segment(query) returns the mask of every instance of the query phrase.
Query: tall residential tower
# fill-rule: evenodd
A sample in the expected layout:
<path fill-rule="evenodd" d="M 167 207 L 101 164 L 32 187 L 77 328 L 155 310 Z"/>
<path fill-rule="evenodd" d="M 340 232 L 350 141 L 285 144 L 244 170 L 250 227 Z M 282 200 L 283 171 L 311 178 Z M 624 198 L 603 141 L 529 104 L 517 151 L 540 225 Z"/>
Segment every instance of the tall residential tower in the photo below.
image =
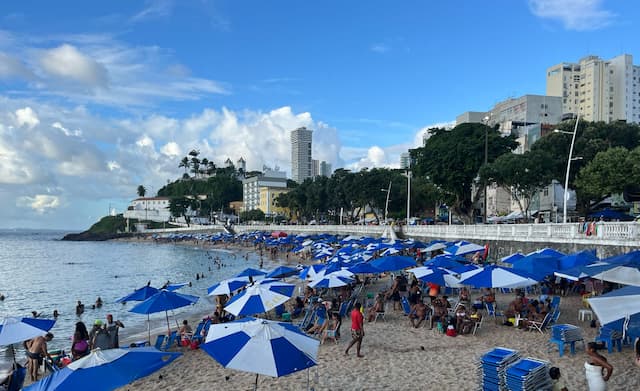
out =
<path fill-rule="evenodd" d="M 313 177 L 312 146 L 312 130 L 309 130 L 304 127 L 291 131 L 291 146 L 292 156 L 291 160 L 292 166 L 292 180 L 293 180 L 301 184 L 305 179 Z"/>

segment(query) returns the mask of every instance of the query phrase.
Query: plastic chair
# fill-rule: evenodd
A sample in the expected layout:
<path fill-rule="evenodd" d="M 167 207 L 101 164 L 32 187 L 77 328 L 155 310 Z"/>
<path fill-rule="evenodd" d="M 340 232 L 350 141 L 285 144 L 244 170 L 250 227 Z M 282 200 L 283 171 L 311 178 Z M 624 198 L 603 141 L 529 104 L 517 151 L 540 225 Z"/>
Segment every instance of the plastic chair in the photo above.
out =
<path fill-rule="evenodd" d="M 408 316 L 411 312 L 411 307 L 406 297 L 402 297 L 401 299 L 401 303 L 404 313 L 405 316 Z"/>
<path fill-rule="evenodd" d="M 26 375 L 26 368 L 16 363 L 14 365 L 14 369 L 11 375 L 11 378 L 7 387 L 7 391 L 17 391 L 22 390 Z"/>
<path fill-rule="evenodd" d="M 197 326 L 195 331 L 191 337 L 190 340 L 191 342 L 195 341 L 200 342 L 202 342 L 203 337 L 202 333 L 204 326 L 206 322 L 205 321 L 201 321 Z"/>
<path fill-rule="evenodd" d="M 533 321 L 529 321 L 529 330 L 536 330 L 543 334 L 545 329 L 547 328 L 552 318 L 552 314 L 548 312 L 542 322 Z"/>
<path fill-rule="evenodd" d="M 497 311 L 494 305 L 494 303 L 490 302 L 486 302 L 485 304 L 485 308 L 487 312 L 487 315 L 491 316 L 495 318 L 498 316 L 503 317 L 504 317 L 504 312 L 500 311 Z"/>
<path fill-rule="evenodd" d="M 595 339 L 596 342 L 604 342 L 607 346 L 608 353 L 613 353 L 613 348 L 615 344 L 619 353 L 622 349 L 622 337 L 620 333 L 608 328 L 601 327 L 599 334 Z"/>
<path fill-rule="evenodd" d="M 167 338 L 165 346 L 160 350 L 167 350 L 171 348 L 176 344 L 179 344 L 179 338 L 177 332 L 178 331 L 172 331 L 168 338 Z"/>
<path fill-rule="evenodd" d="M 375 324 L 380 317 L 383 321 L 386 321 L 385 315 L 386 315 L 385 309 L 386 305 L 386 303 L 384 303 L 381 312 L 380 310 L 376 311 L 374 322 Z"/>
<path fill-rule="evenodd" d="M 159 335 L 158 335 L 156 340 L 154 346 L 157 350 L 162 350 L 163 342 L 164 344 L 166 336 L 162 334 Z"/>
<path fill-rule="evenodd" d="M 483 321 L 484 321 L 484 317 L 482 315 L 479 320 L 475 322 L 474 329 L 473 327 L 472 335 L 475 335 L 477 330 L 482 327 Z"/>

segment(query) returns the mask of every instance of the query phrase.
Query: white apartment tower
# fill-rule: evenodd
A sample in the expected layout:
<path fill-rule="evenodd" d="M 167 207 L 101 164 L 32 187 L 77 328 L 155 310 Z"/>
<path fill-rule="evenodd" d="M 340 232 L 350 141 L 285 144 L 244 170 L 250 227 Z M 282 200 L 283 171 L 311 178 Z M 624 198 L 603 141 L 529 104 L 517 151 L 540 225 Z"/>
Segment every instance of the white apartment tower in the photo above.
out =
<path fill-rule="evenodd" d="M 292 180 L 293 180 L 301 184 L 305 179 L 313 177 L 312 146 L 312 130 L 309 130 L 304 127 L 291 131 L 292 171 Z"/>
<path fill-rule="evenodd" d="M 634 66 L 632 56 L 628 54 L 624 54 L 609 60 L 604 60 L 596 56 L 588 56 L 582 59 L 577 63 L 564 63 L 556 65 L 547 69 L 547 95 L 562 97 L 564 114 L 579 114 L 584 120 L 610 122 L 619 120 L 636 123 L 640 122 L 640 66 Z"/>

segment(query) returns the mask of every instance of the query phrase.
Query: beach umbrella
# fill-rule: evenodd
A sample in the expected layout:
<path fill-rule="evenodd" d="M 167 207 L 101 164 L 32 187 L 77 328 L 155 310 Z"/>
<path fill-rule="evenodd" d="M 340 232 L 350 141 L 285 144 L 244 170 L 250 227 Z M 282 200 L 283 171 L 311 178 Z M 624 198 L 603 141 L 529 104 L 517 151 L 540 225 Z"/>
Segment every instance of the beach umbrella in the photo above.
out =
<path fill-rule="evenodd" d="M 514 270 L 522 271 L 536 277 L 537 280 L 542 280 L 549 275 L 553 275 L 554 272 L 559 270 L 558 263 L 558 257 L 538 255 L 534 256 L 527 256 L 514 262 L 513 267 Z"/>
<path fill-rule="evenodd" d="M 450 271 L 443 268 L 434 268 L 422 266 L 412 269 L 408 269 L 407 271 L 414 274 L 417 279 L 426 282 L 431 282 L 440 285 L 448 286 L 444 276 L 453 274 Z"/>
<path fill-rule="evenodd" d="M 444 251 L 449 254 L 462 256 L 468 254 L 475 253 L 479 251 L 484 251 L 485 247 L 477 244 L 465 241 L 458 241 L 452 245 L 447 247 Z"/>
<path fill-rule="evenodd" d="M 393 247 L 389 247 L 391 248 L 388 248 L 381 253 L 382 256 L 386 256 L 396 254 L 400 252 L 399 250 Z"/>
<path fill-rule="evenodd" d="M 160 290 L 154 287 L 147 285 L 137 289 L 132 293 L 115 301 L 121 303 L 132 301 L 143 301 L 154 295 L 160 291 Z"/>
<path fill-rule="evenodd" d="M 273 270 L 268 273 L 267 273 L 266 277 L 271 278 L 283 278 L 291 276 L 298 274 L 298 270 L 295 268 L 290 267 L 286 266 L 279 266 Z"/>
<path fill-rule="evenodd" d="M 370 262 L 372 266 L 373 266 L 383 272 L 400 270 L 409 267 L 416 266 L 416 261 L 412 257 L 406 256 L 389 256 L 385 257 L 378 258 Z"/>
<path fill-rule="evenodd" d="M 573 267 L 585 265 L 593 263 L 599 261 L 599 259 L 596 255 L 595 249 L 591 250 L 584 250 L 571 254 L 563 256 L 559 258 L 559 266 L 560 270 L 564 270 L 569 269 Z"/>
<path fill-rule="evenodd" d="M 443 250 L 448 247 L 445 241 L 432 241 L 427 247 L 420 249 L 420 252 L 430 252 L 439 250 Z"/>
<path fill-rule="evenodd" d="M 316 288 L 333 288 L 345 286 L 355 281 L 352 278 L 340 275 L 335 273 L 331 273 L 320 277 L 316 279 L 309 283 L 309 287 Z"/>
<path fill-rule="evenodd" d="M 0 346 L 10 345 L 34 338 L 45 334 L 52 328 L 55 323 L 55 320 L 35 318 L 6 317 L 0 325 Z"/>
<path fill-rule="evenodd" d="M 93 350 L 90 354 L 75 361 L 37 382 L 23 389 L 31 391 L 80 390 L 90 389 L 96 391 L 107 391 L 115 389 L 149 375 L 170 363 L 183 353 L 177 352 L 162 352 L 152 347 L 142 347 L 138 348 L 124 349 Z"/>
<path fill-rule="evenodd" d="M 592 309 L 600 321 L 602 325 L 633 316 L 634 315 L 640 313 L 640 287 L 636 286 L 628 286 L 607 293 L 599 296 L 595 296 L 587 299 Z"/>
<path fill-rule="evenodd" d="M 640 266 L 633 264 L 623 264 L 621 265 L 615 264 L 602 266 L 598 272 L 590 274 L 592 278 L 627 285 L 640 286 Z"/>
<path fill-rule="evenodd" d="M 256 374 L 256 390 L 259 375 L 263 375 L 275 377 L 285 376 L 295 372 L 309 368 L 317 364 L 317 359 L 320 341 L 305 334 L 296 326 L 290 323 L 283 323 L 249 317 L 229 323 L 211 325 L 202 349 L 224 367 Z"/>
<path fill-rule="evenodd" d="M 565 278 L 570 280 L 577 281 L 580 279 L 591 276 L 592 274 L 596 274 L 606 269 L 610 264 L 603 262 L 597 262 L 587 265 L 583 265 L 574 267 L 567 269 L 554 272 L 554 275 L 558 277 Z"/>
<path fill-rule="evenodd" d="M 564 256 L 565 254 L 557 250 L 550 248 L 544 248 L 532 252 L 526 255 L 528 256 L 535 255 L 552 256 L 559 257 L 557 258 Z"/>
<path fill-rule="evenodd" d="M 147 314 L 149 322 L 149 314 L 165 311 L 168 330 L 170 334 L 170 327 L 168 315 L 168 311 L 171 310 L 183 307 L 196 303 L 200 299 L 196 296 L 182 294 L 165 290 L 158 291 L 159 292 L 133 307 L 130 312 L 141 314 Z M 148 327 L 149 337 L 149 342 L 151 341 L 150 332 L 150 322 Z"/>
<path fill-rule="evenodd" d="M 460 257 L 450 255 L 442 254 L 424 262 L 424 266 L 437 267 L 441 267 L 449 269 L 455 268 L 459 267 L 463 265 L 460 261 L 465 259 Z"/>
<path fill-rule="evenodd" d="M 501 262 L 508 264 L 512 264 L 516 261 L 525 257 L 525 255 L 519 252 L 517 252 L 515 253 L 505 257 L 501 258 Z"/>
<path fill-rule="evenodd" d="M 244 277 L 238 277 L 234 278 L 226 279 L 218 283 L 211 286 L 207 290 L 209 296 L 228 295 L 235 291 L 240 289 L 249 284 L 248 278 Z"/>
<path fill-rule="evenodd" d="M 460 284 L 469 285 L 478 288 L 486 287 L 487 288 L 515 288 L 524 287 L 537 284 L 536 279 L 523 272 L 495 265 L 491 265 L 478 270 L 464 273 L 461 276 Z"/>
<path fill-rule="evenodd" d="M 349 267 L 348 268 L 349 271 L 355 274 L 376 274 L 381 273 L 381 269 L 378 269 L 369 262 L 361 262 Z"/>
<path fill-rule="evenodd" d="M 238 277 L 252 277 L 263 276 L 267 274 L 265 271 L 253 268 L 247 268 L 242 271 L 235 276 Z"/>
<path fill-rule="evenodd" d="M 228 312 L 236 316 L 245 315 L 252 315 L 260 313 L 264 313 L 288 301 L 294 294 L 295 285 L 282 282 L 278 280 L 266 280 L 259 283 L 255 283 L 249 286 L 242 292 L 231 299 L 227 304 L 224 309 Z"/>
<path fill-rule="evenodd" d="M 313 264 L 302 269 L 302 270 L 299 275 L 299 278 L 304 280 L 305 279 L 314 279 L 318 273 L 325 268 L 325 265 L 321 264 Z"/>

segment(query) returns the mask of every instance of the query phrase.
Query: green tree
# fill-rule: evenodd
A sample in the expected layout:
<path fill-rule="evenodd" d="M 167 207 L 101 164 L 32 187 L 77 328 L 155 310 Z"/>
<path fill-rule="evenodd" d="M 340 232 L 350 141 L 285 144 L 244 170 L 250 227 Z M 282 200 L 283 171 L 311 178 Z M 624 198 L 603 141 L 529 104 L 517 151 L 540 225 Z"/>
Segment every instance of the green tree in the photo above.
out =
<path fill-rule="evenodd" d="M 258 209 L 243 212 L 241 212 L 240 215 L 241 220 L 246 221 L 264 221 L 265 219 L 265 215 L 263 211 Z"/>
<path fill-rule="evenodd" d="M 184 174 L 188 176 L 188 174 L 187 173 L 190 167 L 190 162 L 189 158 L 185 156 L 181 161 L 179 165 L 179 167 L 183 167 L 185 171 L 185 173 Z"/>
<path fill-rule="evenodd" d="M 468 223 L 473 221 L 475 216 L 474 204 L 479 200 L 481 187 L 472 196 L 471 191 L 474 180 L 478 176 L 480 168 L 484 163 L 485 132 L 488 140 L 488 163 L 493 162 L 499 156 L 512 151 L 517 145 L 514 135 L 503 137 L 498 131 L 479 123 L 465 123 L 457 126 L 451 130 L 436 128 L 429 130 L 430 136 L 423 147 L 411 150 L 411 156 L 414 162 L 413 171 L 418 177 L 423 177 L 428 179 L 444 193 L 446 202 L 451 205 L 455 213 Z"/>
<path fill-rule="evenodd" d="M 137 193 L 139 197 L 144 197 L 146 194 L 146 189 L 143 185 L 139 185 L 137 188 Z"/>
<path fill-rule="evenodd" d="M 179 197 L 170 199 L 169 208 L 172 216 L 177 217 L 184 217 L 188 227 L 190 223 L 190 218 L 187 214 L 187 212 L 191 207 L 193 202 L 194 201 L 184 197 Z"/>
<path fill-rule="evenodd" d="M 481 178 L 484 183 L 489 183 L 494 182 L 499 186 L 506 190 L 517 203 L 521 212 L 526 215 L 529 209 L 530 203 L 534 195 L 550 183 L 553 178 L 552 166 L 552 162 L 548 153 L 539 149 L 534 151 L 529 151 L 522 154 L 507 153 L 499 157 L 492 163 L 486 166 L 481 169 Z"/>
<path fill-rule="evenodd" d="M 579 194 L 590 201 L 599 200 L 604 197 L 612 194 L 621 193 L 629 186 L 637 185 L 640 181 L 640 147 L 630 151 L 622 147 L 614 147 L 597 154 L 594 159 L 581 169 L 575 181 Z"/>

